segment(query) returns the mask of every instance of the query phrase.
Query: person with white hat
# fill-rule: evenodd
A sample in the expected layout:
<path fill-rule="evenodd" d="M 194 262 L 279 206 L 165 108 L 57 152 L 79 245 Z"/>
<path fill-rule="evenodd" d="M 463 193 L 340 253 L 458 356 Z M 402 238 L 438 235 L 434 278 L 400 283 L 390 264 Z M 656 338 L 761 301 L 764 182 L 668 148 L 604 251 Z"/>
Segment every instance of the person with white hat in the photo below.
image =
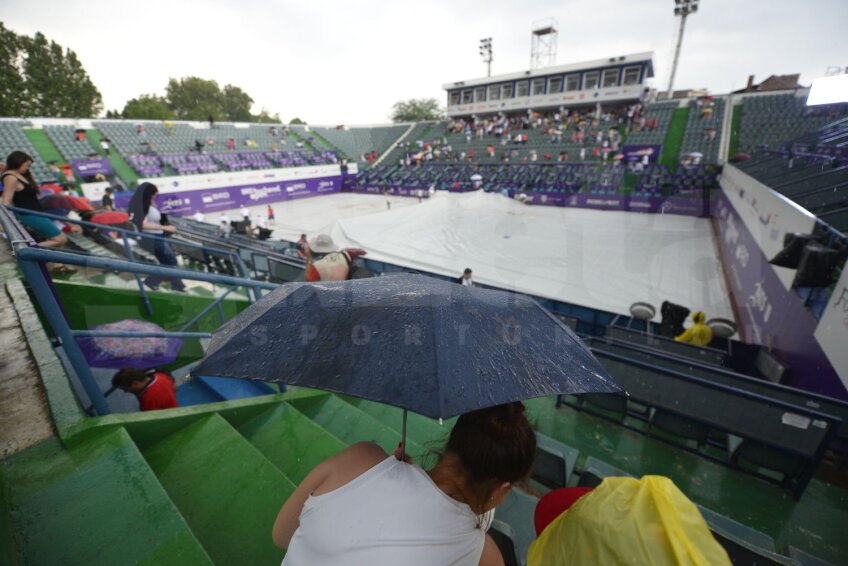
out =
<path fill-rule="evenodd" d="M 355 258 L 365 255 L 365 250 L 353 248 L 341 250 L 337 247 L 330 236 L 326 234 L 319 234 L 309 242 L 306 272 L 306 280 L 311 282 L 320 281 L 341 281 L 357 277 L 353 272 L 368 271 L 358 267 L 354 263 Z"/>

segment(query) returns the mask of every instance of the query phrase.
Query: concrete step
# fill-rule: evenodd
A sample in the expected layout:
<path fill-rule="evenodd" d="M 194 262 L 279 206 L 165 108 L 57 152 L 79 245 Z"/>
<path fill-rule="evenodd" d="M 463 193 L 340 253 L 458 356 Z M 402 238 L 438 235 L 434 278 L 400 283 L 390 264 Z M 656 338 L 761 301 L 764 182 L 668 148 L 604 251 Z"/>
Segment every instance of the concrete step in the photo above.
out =
<path fill-rule="evenodd" d="M 12 534 L 19 553 L 27 564 L 88 564 L 92 565 L 139 564 L 212 564 L 211 560 L 125 430 L 117 427 L 99 433 L 77 445 L 66 449 L 55 439 L 48 440 L 2 462 L 0 473 L 5 494 L 2 500 L 8 506 Z"/>
<path fill-rule="evenodd" d="M 272 544 L 271 530 L 279 509 L 295 488 L 294 484 L 226 421 L 216 413 L 198 420 L 146 449 L 143 453 L 149 464 L 214 562 L 220 564 L 279 564 L 285 553 Z"/>

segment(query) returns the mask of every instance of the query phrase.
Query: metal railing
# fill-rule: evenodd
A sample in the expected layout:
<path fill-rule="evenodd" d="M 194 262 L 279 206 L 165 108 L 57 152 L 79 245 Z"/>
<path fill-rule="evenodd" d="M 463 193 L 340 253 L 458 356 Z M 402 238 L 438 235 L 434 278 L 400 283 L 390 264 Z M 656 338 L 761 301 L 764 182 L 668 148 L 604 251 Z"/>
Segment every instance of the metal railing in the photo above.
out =
<path fill-rule="evenodd" d="M 248 301 L 252 292 L 258 300 L 262 290 L 273 290 L 277 285 L 247 278 L 247 271 L 237 254 L 221 250 L 213 250 L 234 257 L 240 267 L 240 277 L 203 272 L 138 262 L 130 254 L 127 261 L 104 257 L 83 255 L 66 251 L 40 248 L 11 211 L 18 210 L 27 214 L 34 214 L 63 221 L 122 233 L 126 246 L 128 237 L 160 239 L 160 236 L 139 233 L 106 225 L 68 219 L 51 214 L 0 206 L 0 223 L 10 243 L 24 276 L 55 335 L 59 340 L 70 364 L 92 404 L 95 414 L 104 415 L 111 412 L 103 392 L 93 376 L 91 369 L 76 339 L 84 337 L 189 338 L 207 338 L 212 335 L 207 332 L 188 332 L 187 330 L 216 307 L 223 323 L 224 317 L 220 302 L 238 287 L 248 290 Z M 177 278 L 231 286 L 224 292 L 175 332 L 106 332 L 71 329 L 46 267 L 46 263 L 52 263 L 131 273 L 139 279 L 139 275 L 156 275 L 168 278 Z M 185 243 L 209 251 L 214 251 L 206 246 Z M 141 284 L 145 304 L 149 306 L 149 300 Z"/>

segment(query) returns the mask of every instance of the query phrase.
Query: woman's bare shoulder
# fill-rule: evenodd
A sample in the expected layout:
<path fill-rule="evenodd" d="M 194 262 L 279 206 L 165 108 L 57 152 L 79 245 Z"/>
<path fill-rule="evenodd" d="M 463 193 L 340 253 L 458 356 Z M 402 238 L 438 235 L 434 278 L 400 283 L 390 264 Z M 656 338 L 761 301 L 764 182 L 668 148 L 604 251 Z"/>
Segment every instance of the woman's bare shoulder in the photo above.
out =
<path fill-rule="evenodd" d="M 320 466 L 323 478 L 320 484 L 315 490 L 315 495 L 329 492 L 346 484 L 364 473 L 386 459 L 389 455 L 374 442 L 359 442 L 347 448 L 323 462 Z"/>

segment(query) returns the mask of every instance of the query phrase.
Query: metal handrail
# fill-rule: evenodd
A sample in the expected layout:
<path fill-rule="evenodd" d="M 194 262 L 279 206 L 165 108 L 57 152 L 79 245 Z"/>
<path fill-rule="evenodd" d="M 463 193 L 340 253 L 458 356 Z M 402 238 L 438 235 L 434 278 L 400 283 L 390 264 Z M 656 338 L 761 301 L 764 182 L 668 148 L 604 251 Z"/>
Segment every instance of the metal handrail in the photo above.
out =
<path fill-rule="evenodd" d="M 39 216 L 67 223 L 107 230 L 110 232 L 116 232 L 129 235 L 135 238 L 144 238 L 169 242 L 174 240 L 163 236 L 122 228 L 112 225 L 99 224 L 77 219 L 72 219 L 64 216 L 38 211 L 11 206 L 6 206 L 7 209 L 17 213 Z M 233 251 L 207 247 L 189 241 L 179 240 L 180 245 L 201 249 L 208 252 L 226 255 L 232 255 Z"/>
<path fill-rule="evenodd" d="M 96 413 L 101 415 L 110 414 L 110 410 L 104 394 L 97 383 L 76 338 L 105 336 L 207 338 L 211 335 L 204 332 L 187 332 L 184 330 L 216 306 L 221 314 L 221 301 L 233 288 L 242 287 L 252 290 L 259 299 L 262 289 L 273 290 L 279 285 L 242 278 L 96 256 L 84 256 L 66 251 L 40 248 L 12 212 L 12 207 L 0 206 L 0 223 L 11 244 L 12 250 L 31 289 L 48 322 L 63 346 L 69 363 L 76 373 Z M 112 271 L 122 271 L 137 274 L 157 275 L 169 278 L 176 277 L 216 284 L 231 285 L 230 289 L 197 315 L 178 332 L 144 333 L 72 330 L 69 325 L 44 266 L 48 262 L 97 268 Z M 242 262 L 242 273 L 246 273 Z"/>

